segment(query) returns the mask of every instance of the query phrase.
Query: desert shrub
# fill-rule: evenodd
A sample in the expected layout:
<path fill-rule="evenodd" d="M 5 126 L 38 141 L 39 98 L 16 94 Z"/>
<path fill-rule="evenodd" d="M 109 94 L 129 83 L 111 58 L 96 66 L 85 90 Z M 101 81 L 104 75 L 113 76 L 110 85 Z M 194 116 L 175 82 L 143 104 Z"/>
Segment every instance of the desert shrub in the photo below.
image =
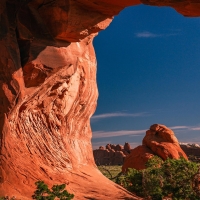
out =
<path fill-rule="evenodd" d="M 178 160 L 172 159 L 168 159 L 164 161 L 157 157 L 153 157 L 153 158 L 149 160 L 147 164 L 147 168 L 143 170 L 129 169 L 127 174 L 120 180 L 122 185 L 128 190 L 138 195 L 138 196 L 145 197 L 145 199 L 160 200 L 167 196 L 171 196 L 173 200 L 196 200 L 200 199 L 194 191 L 192 185 L 192 181 L 194 176 L 197 172 L 199 167 L 197 163 L 190 162 L 182 158 Z"/>
<path fill-rule="evenodd" d="M 198 169 L 198 165 L 195 163 L 187 161 L 183 158 L 178 160 L 169 159 L 164 162 L 162 166 L 162 169 L 165 174 L 164 173 L 165 181 L 163 188 L 164 194 L 166 195 L 170 193 L 174 194 L 173 195 L 173 199 L 200 199 L 198 198 L 193 190 L 192 185 L 192 180 L 193 176 L 197 173 Z"/>
<path fill-rule="evenodd" d="M 48 187 L 43 181 L 38 181 L 34 184 L 36 184 L 37 188 L 32 197 L 33 199 L 40 200 L 54 200 L 56 197 L 56 199 L 65 200 L 69 200 L 73 199 L 74 195 L 67 192 L 67 190 L 65 190 L 66 185 L 65 184 L 59 185 L 54 185 L 51 189 L 51 191 Z"/>

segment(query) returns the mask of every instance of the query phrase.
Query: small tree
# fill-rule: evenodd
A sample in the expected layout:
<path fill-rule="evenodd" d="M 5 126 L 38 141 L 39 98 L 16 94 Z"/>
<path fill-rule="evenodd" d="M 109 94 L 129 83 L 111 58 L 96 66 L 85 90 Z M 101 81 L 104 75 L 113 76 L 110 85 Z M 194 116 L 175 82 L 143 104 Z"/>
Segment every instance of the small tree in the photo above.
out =
<path fill-rule="evenodd" d="M 141 197 L 145 197 L 145 199 L 160 200 L 167 196 L 171 196 L 173 200 L 198 200 L 200 199 L 196 192 L 192 189 L 192 181 L 194 176 L 198 170 L 198 164 L 196 163 L 190 162 L 182 158 L 178 160 L 172 159 L 168 159 L 164 161 L 157 157 L 154 157 L 147 162 L 147 169 L 142 170 L 130 169 L 129 170 L 122 183 L 125 188 Z"/>
<path fill-rule="evenodd" d="M 192 179 L 195 173 L 197 173 L 198 169 L 198 165 L 196 163 L 187 161 L 182 158 L 178 160 L 170 159 L 168 159 L 164 162 L 162 166 L 162 170 L 164 174 L 165 180 L 165 182 L 163 186 L 163 191 L 164 195 L 166 195 L 170 193 L 174 194 L 172 195 L 174 200 L 183 199 L 189 199 L 191 200 L 196 199 L 200 199 L 198 198 L 193 190 L 192 185 Z"/>
<path fill-rule="evenodd" d="M 61 200 L 70 200 L 74 198 L 74 195 L 67 192 L 67 190 L 64 190 L 66 186 L 65 184 L 59 185 L 54 185 L 51 189 L 51 191 L 48 187 L 43 181 L 38 181 L 34 184 L 36 184 L 37 188 L 32 197 L 33 199 L 40 200 L 54 200 L 56 197 L 60 199 Z"/>

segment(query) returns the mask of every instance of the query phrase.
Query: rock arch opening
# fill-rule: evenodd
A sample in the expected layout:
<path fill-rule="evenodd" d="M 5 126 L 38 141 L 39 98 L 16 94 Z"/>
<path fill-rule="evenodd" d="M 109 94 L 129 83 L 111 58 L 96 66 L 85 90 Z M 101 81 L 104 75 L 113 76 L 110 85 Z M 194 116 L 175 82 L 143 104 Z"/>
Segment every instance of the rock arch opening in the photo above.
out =
<path fill-rule="evenodd" d="M 92 121 L 93 135 L 93 148 L 97 150 L 100 145 L 104 146 L 108 143 L 119 144 L 123 145 L 126 142 L 132 142 L 132 147 L 139 145 L 149 125 L 156 123 L 165 124 L 174 130 L 180 142 L 186 142 L 197 143 L 198 132 L 193 129 L 198 128 L 199 108 L 198 102 L 199 96 L 198 77 L 200 72 L 198 67 L 199 59 L 199 41 L 198 37 L 199 31 L 199 18 L 190 18 L 182 16 L 173 9 L 169 7 L 162 8 L 158 7 L 140 6 L 136 6 L 127 8 L 119 14 L 109 27 L 94 39 L 94 45 L 96 50 L 98 65 L 97 81 L 100 95 L 99 97 L 97 110 Z"/>

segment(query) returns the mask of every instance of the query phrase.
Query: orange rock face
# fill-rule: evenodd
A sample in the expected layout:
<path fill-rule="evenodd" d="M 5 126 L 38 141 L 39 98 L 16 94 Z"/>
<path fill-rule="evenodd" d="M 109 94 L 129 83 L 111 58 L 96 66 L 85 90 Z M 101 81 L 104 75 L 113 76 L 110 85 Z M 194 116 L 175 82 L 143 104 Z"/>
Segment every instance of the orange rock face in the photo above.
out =
<path fill-rule="evenodd" d="M 134 168 L 138 170 L 141 169 L 146 169 L 145 165 L 148 160 L 155 155 L 161 157 L 164 161 L 168 158 L 174 159 L 178 159 L 181 157 L 185 157 L 183 158 L 188 159 L 186 154 L 185 153 L 181 148 L 176 137 L 175 138 L 174 132 L 170 129 L 163 125 L 157 124 L 155 124 L 151 126 L 149 130 L 147 130 L 141 146 L 139 146 L 132 150 L 131 151 L 130 155 L 126 157 L 126 158 L 123 165 L 122 170 L 124 172 L 129 168 Z"/>
<path fill-rule="evenodd" d="M 94 36 L 109 25 L 115 15 L 127 6 L 140 4 L 139 0 L 114 1 L 110 0 L 30 0 L 26 1 L 10 0 L 1 0 L 0 9 L 0 126 L 0 196 L 15 196 L 24 200 L 29 199 L 34 192 L 34 181 L 43 180 L 50 185 L 58 183 L 69 183 L 68 188 L 70 192 L 75 194 L 75 199 L 130 199 L 138 199 L 120 187 L 103 177 L 96 167 L 93 157 L 91 145 L 91 137 L 90 118 L 95 110 L 98 93 L 96 83 L 96 58 L 92 43 Z M 189 12 L 188 16 L 198 15 L 198 10 L 193 6 L 196 0 L 186 0 L 176 8 Z M 153 1 L 155 5 L 168 5 L 169 1 L 163 4 L 163 0 Z M 170 0 L 170 5 L 179 5 L 176 0 Z M 150 4 L 149 0 L 144 2 Z"/>
<path fill-rule="evenodd" d="M 157 155 L 163 159 L 164 160 L 168 158 L 172 158 L 177 159 L 181 157 L 183 157 L 186 159 L 188 159 L 186 155 L 182 149 L 181 148 L 176 137 L 175 136 L 173 131 L 165 126 L 163 125 L 155 124 L 150 127 L 150 128 L 146 133 L 146 135 L 143 140 L 143 145 L 147 146 L 148 147 L 153 151 L 155 155 Z"/>
<path fill-rule="evenodd" d="M 149 148 L 144 145 L 140 145 L 132 150 L 131 151 L 130 155 L 127 156 L 123 164 L 122 169 L 123 172 L 127 172 L 125 171 L 129 168 L 134 168 L 138 170 L 147 168 L 145 166 L 145 165 L 148 160 L 154 156 L 154 153 Z"/>

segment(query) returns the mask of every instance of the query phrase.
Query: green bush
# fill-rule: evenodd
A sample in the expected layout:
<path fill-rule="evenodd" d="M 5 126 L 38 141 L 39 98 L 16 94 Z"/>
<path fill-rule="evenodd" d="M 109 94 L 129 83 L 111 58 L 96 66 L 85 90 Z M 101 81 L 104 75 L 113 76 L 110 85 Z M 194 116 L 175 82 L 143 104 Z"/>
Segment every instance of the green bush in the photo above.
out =
<path fill-rule="evenodd" d="M 138 196 L 145 197 L 145 199 L 160 200 L 167 196 L 171 196 L 173 200 L 199 200 L 200 198 L 193 190 L 192 183 L 194 176 L 197 172 L 199 167 L 197 163 L 190 162 L 182 158 L 178 160 L 172 159 L 167 159 L 166 161 L 162 161 L 159 157 L 155 156 L 147 162 L 147 169 L 141 170 L 129 169 L 127 174 L 119 182 L 128 190 L 138 195 Z"/>
<path fill-rule="evenodd" d="M 65 184 L 59 185 L 54 185 L 51 189 L 51 191 L 48 187 L 43 181 L 38 181 L 34 184 L 36 184 L 37 188 L 32 197 L 33 199 L 40 200 L 54 200 L 55 198 L 59 198 L 61 200 L 69 200 L 73 199 L 74 195 L 67 192 L 67 190 L 64 190 L 66 186 Z"/>

